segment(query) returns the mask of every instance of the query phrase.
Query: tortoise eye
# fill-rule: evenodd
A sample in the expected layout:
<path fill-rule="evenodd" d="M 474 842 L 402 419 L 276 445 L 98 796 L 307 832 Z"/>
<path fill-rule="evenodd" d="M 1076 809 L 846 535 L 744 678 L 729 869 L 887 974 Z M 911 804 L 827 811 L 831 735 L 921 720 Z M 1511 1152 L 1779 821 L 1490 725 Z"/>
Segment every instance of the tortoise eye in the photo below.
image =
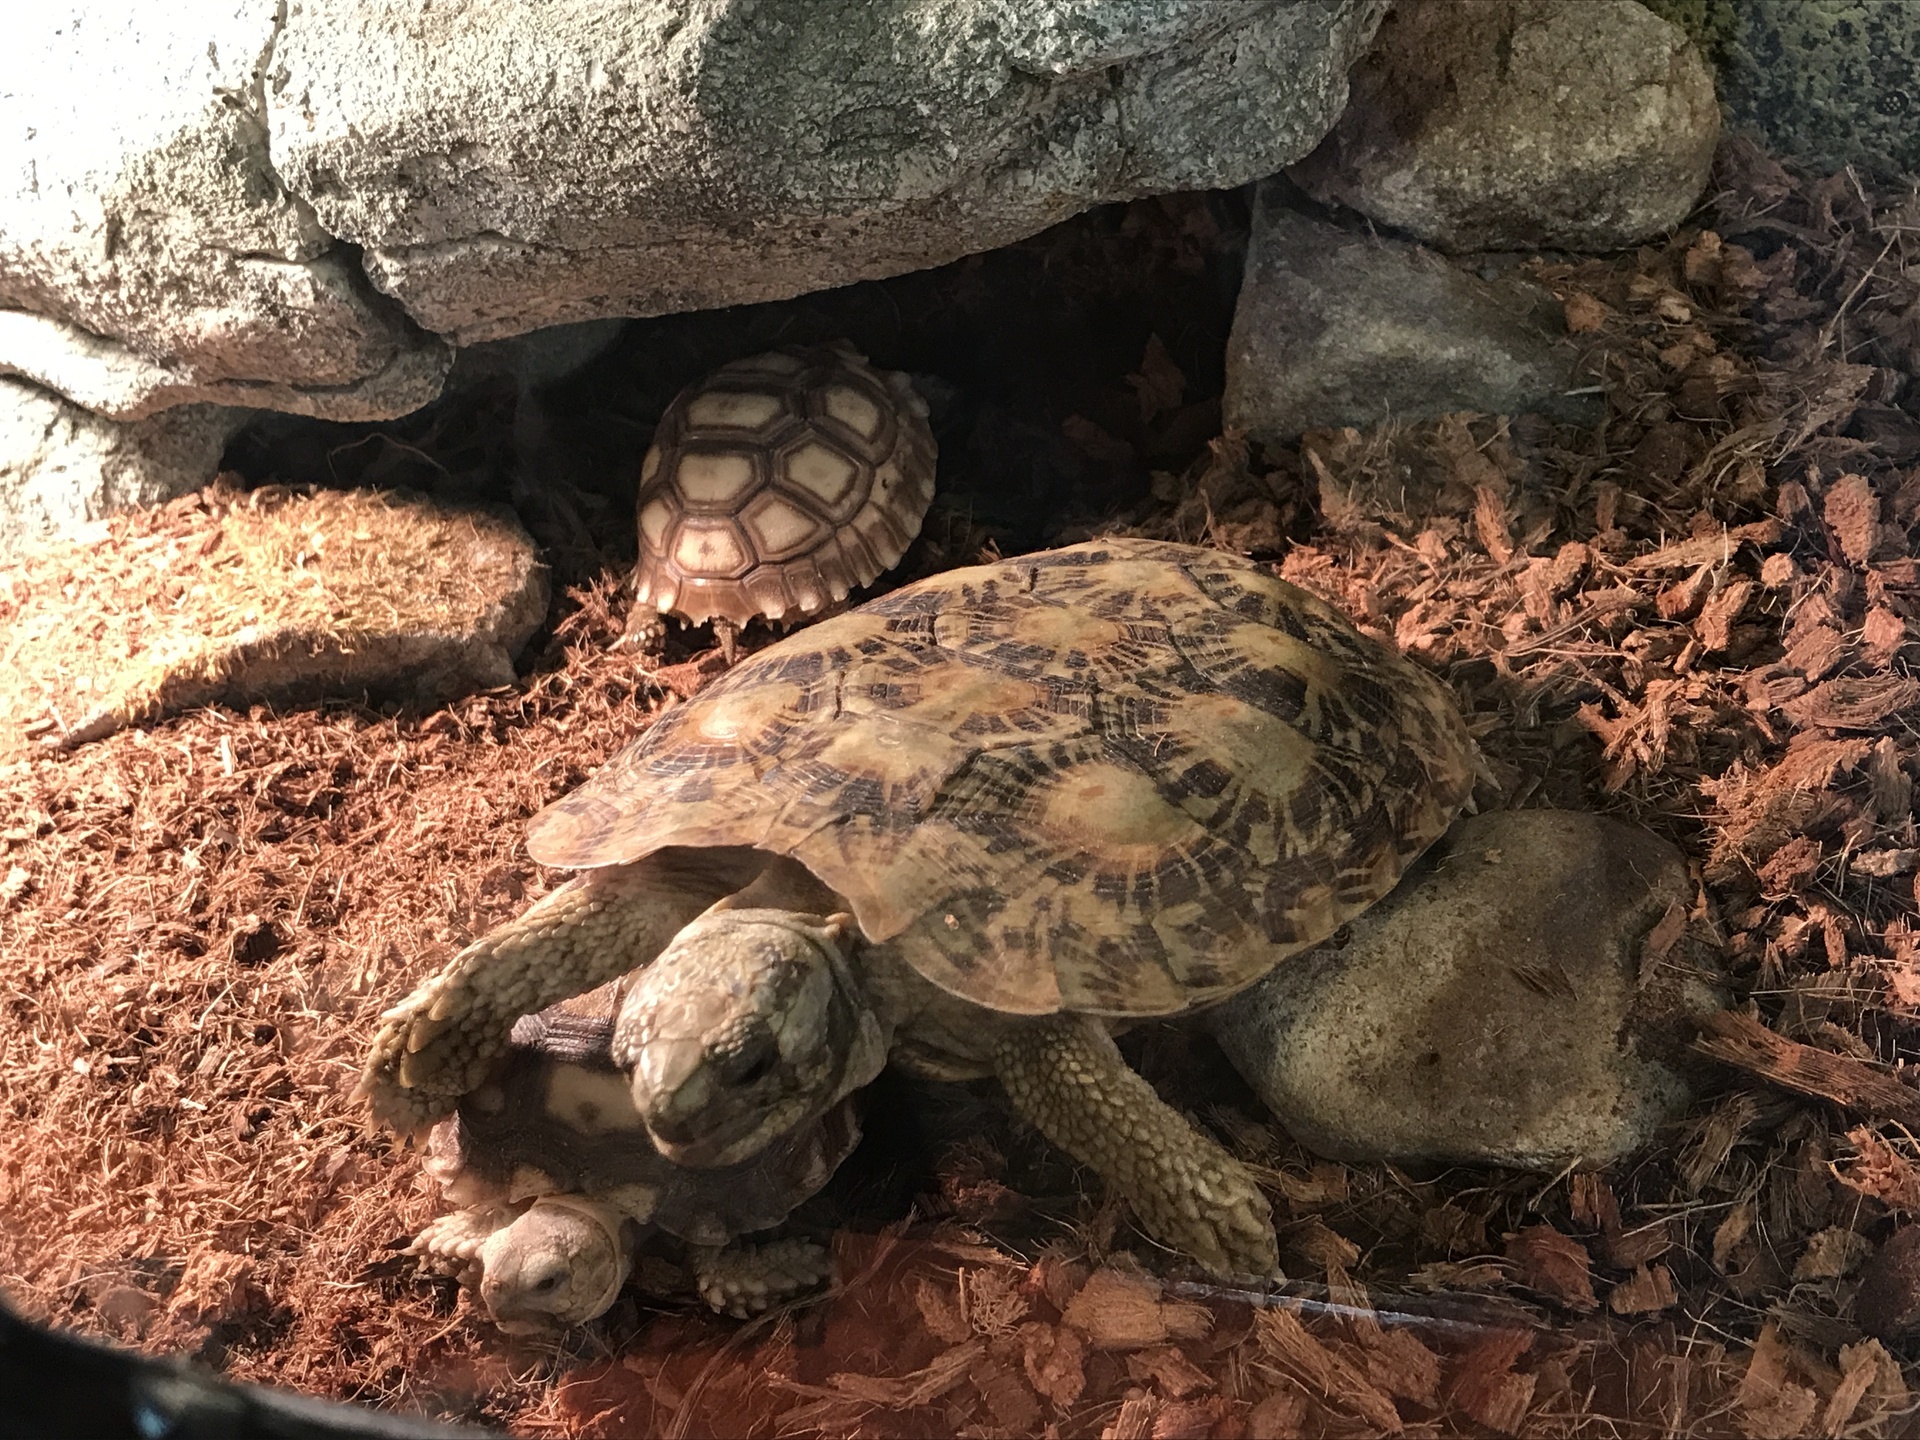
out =
<path fill-rule="evenodd" d="M 742 1086 L 751 1085 L 763 1079 L 772 1069 L 774 1056 L 769 1053 L 755 1058 L 751 1064 L 735 1077 L 733 1083 Z"/>
<path fill-rule="evenodd" d="M 750 1086 L 766 1078 L 779 1058 L 778 1042 L 770 1027 L 758 1017 L 750 1017 L 743 1023 L 735 1023 L 709 1041 L 706 1048 L 708 1061 L 721 1082 L 730 1086 Z"/>

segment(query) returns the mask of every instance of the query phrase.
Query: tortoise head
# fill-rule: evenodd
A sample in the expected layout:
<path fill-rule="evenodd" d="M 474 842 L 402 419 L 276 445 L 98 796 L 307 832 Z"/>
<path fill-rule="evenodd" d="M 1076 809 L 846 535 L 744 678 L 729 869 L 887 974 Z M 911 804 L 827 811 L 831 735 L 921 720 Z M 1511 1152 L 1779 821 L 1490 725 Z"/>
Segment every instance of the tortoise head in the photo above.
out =
<path fill-rule="evenodd" d="M 699 1168 L 725 1167 L 751 1159 L 776 1138 L 816 1118 L 875 1075 L 885 1063 L 886 1039 L 849 962 L 846 941 L 856 932 L 850 916 L 819 917 L 783 909 L 716 909 L 689 924 L 629 988 L 616 1020 L 611 1057 L 631 1075 L 633 1102 L 662 1155 L 678 1164 Z"/>
<path fill-rule="evenodd" d="M 592 1320 L 609 1308 L 626 1279 L 633 1254 L 625 1218 L 613 1206 L 577 1196 L 543 1196 L 512 1222 L 491 1234 L 480 1249 L 480 1297 L 497 1324 L 510 1333 L 535 1333 Z"/>

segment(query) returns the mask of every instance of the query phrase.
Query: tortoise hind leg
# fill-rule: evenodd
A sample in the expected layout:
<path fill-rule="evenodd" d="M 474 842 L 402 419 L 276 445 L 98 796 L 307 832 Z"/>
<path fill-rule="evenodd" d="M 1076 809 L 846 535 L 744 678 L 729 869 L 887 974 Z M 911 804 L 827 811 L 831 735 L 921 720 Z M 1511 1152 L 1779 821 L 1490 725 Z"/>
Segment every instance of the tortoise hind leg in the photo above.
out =
<path fill-rule="evenodd" d="M 743 1320 L 819 1285 L 832 1273 L 827 1249 L 804 1239 L 792 1238 L 755 1245 L 734 1244 L 725 1247 L 689 1246 L 689 1258 L 699 1293 L 713 1311 Z"/>
<path fill-rule="evenodd" d="M 459 1098 L 482 1081 L 495 1058 L 507 1047 L 515 1020 L 649 964 L 681 928 L 715 902 L 752 880 L 765 858 L 744 847 L 698 851 L 663 851 L 630 865 L 587 872 L 544 897 L 521 915 L 475 941 L 398 1005 L 386 1012 L 369 1050 L 359 1087 L 378 1121 L 403 1133 L 414 1132 L 453 1110 Z"/>
<path fill-rule="evenodd" d="M 992 1048 L 994 1069 L 1016 1109 L 1054 1143 L 1101 1174 L 1131 1204 L 1144 1228 L 1163 1242 L 1195 1257 L 1212 1273 L 1272 1276 L 1278 1272 L 1277 1246 L 1268 1201 L 1244 1167 L 1167 1105 L 1144 1079 L 1128 1067 L 1106 1029 L 1090 1017 L 1064 1016 L 1009 1023 Z"/>

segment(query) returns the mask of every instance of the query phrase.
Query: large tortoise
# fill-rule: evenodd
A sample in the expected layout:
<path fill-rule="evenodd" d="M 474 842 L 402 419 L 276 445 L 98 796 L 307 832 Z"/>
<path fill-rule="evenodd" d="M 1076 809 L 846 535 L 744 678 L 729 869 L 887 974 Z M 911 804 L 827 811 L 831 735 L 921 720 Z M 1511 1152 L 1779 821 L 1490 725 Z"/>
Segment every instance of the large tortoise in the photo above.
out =
<path fill-rule="evenodd" d="M 1447 689 L 1320 601 L 1242 559 L 1199 547 L 1115 538 L 933 576 L 772 645 L 657 722 L 649 732 L 531 824 L 534 859 L 585 872 L 466 950 L 384 1018 L 362 1080 L 377 1117 L 404 1130 L 430 1122 L 476 1082 L 520 1015 L 648 961 L 622 1005 L 614 1056 L 632 1069 L 635 1101 L 663 1152 L 688 1165 L 734 1164 L 873 1076 L 887 1057 L 940 1077 L 997 1075 L 1019 1113 L 1124 1194 L 1149 1232 L 1218 1271 L 1271 1272 L 1277 1254 L 1266 1201 L 1248 1172 L 1153 1093 L 1122 1061 L 1110 1032 L 1127 1021 L 1178 1014 L 1231 995 L 1381 898 L 1466 801 L 1478 761 Z"/>
<path fill-rule="evenodd" d="M 483 1083 L 432 1129 L 423 1166 L 457 1209 L 428 1223 L 408 1251 L 462 1281 L 504 1330 L 524 1331 L 591 1321 L 610 1306 L 629 1275 L 640 1239 L 652 1228 L 682 1241 L 696 1287 L 712 1309 L 743 1317 L 818 1283 L 828 1272 L 825 1250 L 797 1236 L 744 1245 L 738 1238 L 773 1229 L 822 1188 L 861 1138 L 852 1096 L 739 1164 L 713 1170 L 682 1167 L 660 1155 L 634 1106 L 628 1079 L 610 1060 L 610 1043 L 625 990 L 625 978 L 517 1021 L 510 1046 Z"/>
<path fill-rule="evenodd" d="M 678 394 L 662 416 L 642 465 L 637 511 L 640 549 L 628 633 L 641 644 L 656 644 L 668 613 L 696 623 L 711 619 L 730 654 L 737 630 L 757 615 L 774 620 L 817 612 L 894 567 L 918 533 L 935 491 L 935 446 L 925 401 L 902 372 L 876 370 L 850 345 L 789 346 L 730 362 Z"/>

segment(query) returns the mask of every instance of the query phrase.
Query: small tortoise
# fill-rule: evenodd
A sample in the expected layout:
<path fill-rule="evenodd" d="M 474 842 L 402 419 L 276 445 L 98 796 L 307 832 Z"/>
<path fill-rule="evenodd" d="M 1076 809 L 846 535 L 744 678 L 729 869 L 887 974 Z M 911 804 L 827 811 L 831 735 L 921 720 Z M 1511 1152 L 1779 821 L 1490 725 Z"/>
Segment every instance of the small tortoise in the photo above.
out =
<path fill-rule="evenodd" d="M 609 1308 L 629 1274 L 642 1227 L 652 1226 L 685 1242 L 697 1287 L 713 1310 L 743 1317 L 820 1282 L 828 1272 L 826 1252 L 806 1240 L 788 1239 L 752 1246 L 734 1244 L 735 1237 L 773 1228 L 822 1188 L 860 1139 L 851 1097 L 739 1165 L 702 1171 L 679 1166 L 659 1154 L 633 1105 L 628 1079 L 609 1059 L 609 1045 L 626 982 L 619 980 L 517 1022 L 510 1047 L 484 1083 L 461 1099 L 457 1111 L 433 1127 L 424 1166 L 458 1210 L 429 1223 L 408 1249 L 474 1291 L 503 1330 L 528 1331 L 592 1320 Z"/>
<path fill-rule="evenodd" d="M 663 414 L 643 463 L 638 508 L 640 552 L 629 633 L 643 642 L 656 641 L 666 613 L 697 623 L 710 619 L 729 653 L 737 630 L 756 615 L 771 619 L 815 613 L 895 566 L 919 531 L 934 493 L 935 448 L 926 404 L 904 373 L 877 371 L 848 345 L 788 347 L 731 362 L 678 395 Z"/>
<path fill-rule="evenodd" d="M 1266 1200 L 1247 1171 L 1161 1100 L 1121 1059 L 1110 1032 L 1127 1021 L 1178 1014 L 1228 997 L 1383 897 L 1466 801 L 1478 756 L 1446 687 L 1320 601 L 1240 558 L 1199 547 L 1114 538 L 926 578 L 774 644 L 656 722 L 649 732 L 531 824 L 533 858 L 586 872 L 466 950 L 384 1017 L 361 1082 L 378 1118 L 410 1130 L 443 1113 L 483 1072 L 519 1015 L 637 965 L 615 1032 L 614 1057 L 633 1071 L 635 1103 L 664 1154 L 695 1166 L 735 1163 L 871 1078 L 887 1057 L 937 1077 L 997 1075 L 1019 1113 L 1127 1197 L 1147 1230 L 1216 1271 L 1272 1272 L 1277 1254 Z"/>

